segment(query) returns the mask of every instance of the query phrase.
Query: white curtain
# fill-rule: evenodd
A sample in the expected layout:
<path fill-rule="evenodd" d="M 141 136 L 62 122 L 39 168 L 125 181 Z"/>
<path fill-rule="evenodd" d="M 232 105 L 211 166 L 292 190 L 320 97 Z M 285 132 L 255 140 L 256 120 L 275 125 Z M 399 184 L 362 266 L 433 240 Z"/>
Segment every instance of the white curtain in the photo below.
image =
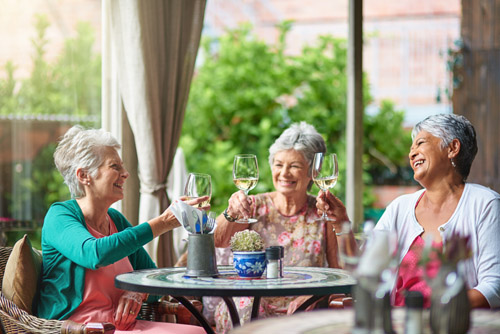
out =
<path fill-rule="evenodd" d="M 169 205 L 166 189 L 167 177 L 173 162 L 180 134 L 202 28 L 206 0 L 107 0 L 104 6 L 106 18 L 102 21 L 107 25 L 111 44 L 104 47 L 113 49 L 110 52 L 118 84 L 109 83 L 109 90 L 117 89 L 134 136 L 137 153 L 140 190 L 139 222 L 144 222 L 162 213 Z M 149 253 L 159 267 L 172 266 L 175 260 L 172 245 L 172 234 L 168 233 L 145 246 Z"/>

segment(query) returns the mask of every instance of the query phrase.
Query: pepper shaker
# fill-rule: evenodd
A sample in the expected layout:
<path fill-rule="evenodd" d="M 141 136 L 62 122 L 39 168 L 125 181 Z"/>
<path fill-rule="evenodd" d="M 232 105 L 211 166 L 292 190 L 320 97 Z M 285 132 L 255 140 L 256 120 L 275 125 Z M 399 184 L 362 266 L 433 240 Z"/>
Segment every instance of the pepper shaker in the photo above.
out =
<path fill-rule="evenodd" d="M 270 247 L 266 249 L 266 253 L 267 267 L 266 265 L 267 274 L 266 274 L 268 279 L 271 279 L 280 277 L 279 269 L 280 265 L 279 266 L 280 258 L 280 252 L 279 248 L 276 248 Z"/>

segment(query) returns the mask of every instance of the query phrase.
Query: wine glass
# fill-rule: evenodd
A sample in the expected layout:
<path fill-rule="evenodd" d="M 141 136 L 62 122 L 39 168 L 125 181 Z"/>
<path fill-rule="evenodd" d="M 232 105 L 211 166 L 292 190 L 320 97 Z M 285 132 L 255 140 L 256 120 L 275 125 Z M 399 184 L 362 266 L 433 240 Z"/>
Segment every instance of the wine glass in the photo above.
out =
<path fill-rule="evenodd" d="M 208 206 L 210 202 L 212 191 L 211 180 L 211 176 L 207 174 L 197 173 L 189 173 L 187 182 L 185 186 L 184 195 L 188 197 L 188 199 L 193 199 L 205 196 L 209 197 L 207 200 L 198 204 L 199 208 Z"/>
<path fill-rule="evenodd" d="M 312 171 L 312 178 L 314 182 L 321 190 L 325 192 L 332 188 L 336 185 L 338 177 L 338 163 L 336 154 L 328 154 L 321 152 L 315 154 L 313 162 Z M 324 210 L 321 217 L 316 220 L 332 220 L 327 216 Z"/>
<path fill-rule="evenodd" d="M 248 192 L 254 188 L 257 184 L 259 177 L 259 173 L 257 159 L 256 155 L 250 154 L 239 154 L 235 156 L 233 166 L 233 181 L 237 188 L 244 191 L 247 196 Z M 254 223 L 258 221 L 253 218 L 245 218 L 243 219 L 239 219 L 235 222 L 242 223 Z"/>

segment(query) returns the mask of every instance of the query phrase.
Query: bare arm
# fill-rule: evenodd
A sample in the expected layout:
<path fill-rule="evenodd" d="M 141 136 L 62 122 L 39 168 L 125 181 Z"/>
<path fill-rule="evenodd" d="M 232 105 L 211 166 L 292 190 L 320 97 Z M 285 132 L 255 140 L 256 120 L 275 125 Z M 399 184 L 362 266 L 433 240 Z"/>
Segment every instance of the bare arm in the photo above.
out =
<path fill-rule="evenodd" d="M 473 289 L 471 289 L 467 291 L 469 301 L 471 309 L 476 308 L 490 308 L 490 306 L 488 302 L 482 293 L 477 290 Z"/>
<path fill-rule="evenodd" d="M 356 255 L 358 248 L 354 234 L 350 228 L 347 235 L 344 235 L 343 224 L 349 221 L 348 215 L 344 205 L 339 199 L 329 192 L 320 191 L 316 199 L 316 205 L 320 216 L 325 210 L 329 218 L 334 220 L 327 223 L 327 259 L 330 267 L 335 267 L 339 268 L 340 264 L 338 258 L 339 252 L 344 252 L 345 255 L 352 256 Z M 343 242 L 339 242 L 341 237 Z M 340 233 L 342 235 L 336 235 Z"/>
<path fill-rule="evenodd" d="M 329 268 L 340 268 L 338 256 L 338 252 L 339 250 L 338 245 L 337 238 L 334 231 L 335 225 L 329 220 L 326 224 L 326 255 Z"/>
<path fill-rule="evenodd" d="M 242 231 L 248 228 L 250 224 L 243 224 L 232 222 L 226 220 L 222 214 L 217 219 L 217 227 L 214 233 L 214 242 L 216 247 L 228 247 L 230 239 L 236 232 Z"/>
<path fill-rule="evenodd" d="M 214 241 L 216 247 L 228 247 L 229 245 L 230 239 L 235 233 L 249 228 L 249 224 L 242 224 L 228 221 L 222 213 L 217 219 L 217 227 L 214 233 Z M 228 202 L 227 214 L 232 218 L 247 217 L 251 215 L 253 204 L 249 197 L 245 195 L 243 191 L 238 191 L 231 196 Z"/>
<path fill-rule="evenodd" d="M 181 225 L 172 212 L 168 207 L 161 215 L 148 221 L 151 227 L 153 234 L 153 239 L 177 227 L 181 226 Z M 203 197 L 196 198 L 192 200 L 186 201 L 187 204 L 192 205 L 196 205 L 208 199 L 208 195 Z M 203 210 L 209 210 L 211 207 L 204 207 Z M 181 200 L 185 200 L 187 198 L 182 196 Z"/>

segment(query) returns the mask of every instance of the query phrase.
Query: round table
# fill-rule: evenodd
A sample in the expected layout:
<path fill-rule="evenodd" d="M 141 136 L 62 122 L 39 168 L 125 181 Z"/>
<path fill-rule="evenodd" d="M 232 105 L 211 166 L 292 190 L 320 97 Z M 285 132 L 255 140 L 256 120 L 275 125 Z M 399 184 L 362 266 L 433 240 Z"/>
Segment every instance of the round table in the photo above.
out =
<path fill-rule="evenodd" d="M 115 279 L 115 286 L 121 289 L 157 295 L 171 295 L 188 308 L 195 317 L 200 321 L 207 332 L 211 332 L 203 316 L 182 296 L 218 296 L 223 298 L 226 303 L 234 325 L 240 324 L 238 314 L 232 296 L 254 296 L 254 304 L 252 310 L 252 319 L 257 319 L 261 296 L 289 296 L 310 295 L 314 296 L 300 307 L 304 309 L 312 303 L 331 294 L 350 293 L 352 287 L 356 284 L 356 280 L 347 272 L 340 269 L 313 267 L 284 267 L 284 278 L 268 279 L 264 276 L 259 279 L 243 279 L 238 276 L 232 266 L 218 266 L 218 277 L 189 277 L 185 275 L 186 267 L 139 270 L 133 272 L 117 275 Z"/>

